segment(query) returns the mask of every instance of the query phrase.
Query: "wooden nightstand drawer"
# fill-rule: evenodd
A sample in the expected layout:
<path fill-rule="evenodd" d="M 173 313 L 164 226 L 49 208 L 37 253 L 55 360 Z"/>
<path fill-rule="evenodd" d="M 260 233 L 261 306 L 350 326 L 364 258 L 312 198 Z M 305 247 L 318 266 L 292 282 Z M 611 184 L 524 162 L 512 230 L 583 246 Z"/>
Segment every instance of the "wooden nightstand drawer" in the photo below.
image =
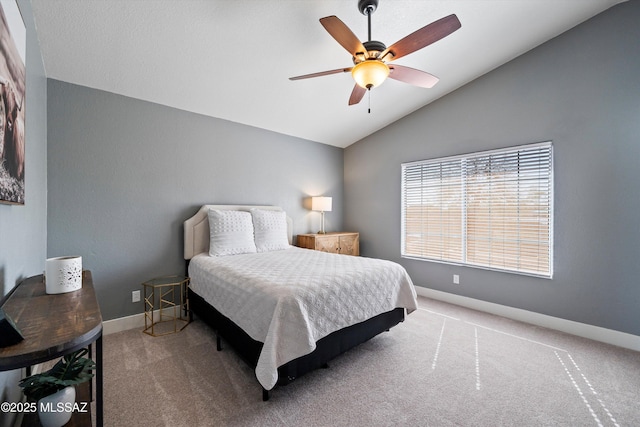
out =
<path fill-rule="evenodd" d="M 297 236 L 297 244 L 299 247 L 321 251 L 332 253 L 336 253 L 350 255 L 359 255 L 359 233 L 355 232 L 331 232 L 333 233 L 319 234 L 301 234 Z"/>

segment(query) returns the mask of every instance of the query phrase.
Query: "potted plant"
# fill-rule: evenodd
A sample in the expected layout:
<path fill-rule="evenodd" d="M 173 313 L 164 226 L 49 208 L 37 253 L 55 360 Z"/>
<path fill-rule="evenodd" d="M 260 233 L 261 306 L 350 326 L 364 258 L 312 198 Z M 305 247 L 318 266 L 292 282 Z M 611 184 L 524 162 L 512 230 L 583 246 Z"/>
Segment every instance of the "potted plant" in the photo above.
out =
<path fill-rule="evenodd" d="M 94 375 L 92 371 L 95 367 L 95 362 L 89 358 L 84 357 L 89 351 L 84 348 L 64 356 L 51 368 L 47 371 L 24 378 L 19 384 L 27 398 L 31 401 L 36 403 L 41 424 L 45 427 L 60 427 L 67 423 L 71 417 L 75 401 L 75 385 L 91 380 Z"/>

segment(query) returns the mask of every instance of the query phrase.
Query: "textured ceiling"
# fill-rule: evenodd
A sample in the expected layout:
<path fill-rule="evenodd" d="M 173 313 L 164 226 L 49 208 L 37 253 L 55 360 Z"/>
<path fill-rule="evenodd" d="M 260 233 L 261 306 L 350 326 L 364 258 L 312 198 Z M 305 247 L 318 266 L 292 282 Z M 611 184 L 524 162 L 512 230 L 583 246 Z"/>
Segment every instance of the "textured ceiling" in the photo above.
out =
<path fill-rule="evenodd" d="M 357 9 L 357 0 L 55 0 L 31 0 L 47 77 L 107 91 L 331 145 L 345 147 L 431 102 L 623 0 L 382 0 L 372 19 L 372 38 L 390 45 L 412 32 L 444 16 L 455 13 L 463 25 L 461 29 L 430 46 L 399 59 L 396 63 L 427 71 L 439 77 L 440 81 L 433 89 L 422 89 L 389 79 L 354 107 L 346 105 L 354 83 L 349 73 L 298 81 L 287 80 L 292 76 L 351 66 L 351 56 L 320 26 L 319 18 L 335 14 L 364 42 L 367 38 L 367 20 Z"/>

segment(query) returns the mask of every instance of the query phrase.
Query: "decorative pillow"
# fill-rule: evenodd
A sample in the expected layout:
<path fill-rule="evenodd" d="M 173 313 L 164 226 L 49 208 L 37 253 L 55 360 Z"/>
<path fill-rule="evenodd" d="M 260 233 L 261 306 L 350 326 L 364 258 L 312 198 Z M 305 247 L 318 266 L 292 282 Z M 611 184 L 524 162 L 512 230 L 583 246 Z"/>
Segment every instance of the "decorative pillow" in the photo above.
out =
<path fill-rule="evenodd" d="M 253 221 L 255 240 L 257 252 L 266 252 L 286 249 L 289 247 L 287 227 L 286 212 L 282 211 L 276 211 L 255 209 L 251 209 L 251 213 Z"/>
<path fill-rule="evenodd" d="M 208 213 L 210 232 L 210 241 L 209 256 L 222 256 L 256 252 L 256 248 L 254 240 L 254 230 L 251 213 L 244 211 L 220 210 L 210 209 Z"/>

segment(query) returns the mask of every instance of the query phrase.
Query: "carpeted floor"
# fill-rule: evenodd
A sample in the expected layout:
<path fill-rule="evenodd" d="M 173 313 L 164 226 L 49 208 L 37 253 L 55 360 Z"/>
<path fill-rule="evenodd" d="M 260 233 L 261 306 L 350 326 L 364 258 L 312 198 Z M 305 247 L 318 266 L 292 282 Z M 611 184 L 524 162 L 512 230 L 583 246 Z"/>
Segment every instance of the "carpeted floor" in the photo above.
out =
<path fill-rule="evenodd" d="M 405 322 L 333 360 L 329 368 L 316 371 L 272 391 L 270 401 L 262 402 L 260 388 L 251 369 L 228 348 L 217 353 L 214 334 L 204 323 L 195 321 L 178 334 L 152 338 L 138 330 L 126 331 L 104 337 L 105 426 L 507 426 L 640 426 L 640 353 L 611 346 L 420 297 L 421 309 L 409 315 Z"/>

